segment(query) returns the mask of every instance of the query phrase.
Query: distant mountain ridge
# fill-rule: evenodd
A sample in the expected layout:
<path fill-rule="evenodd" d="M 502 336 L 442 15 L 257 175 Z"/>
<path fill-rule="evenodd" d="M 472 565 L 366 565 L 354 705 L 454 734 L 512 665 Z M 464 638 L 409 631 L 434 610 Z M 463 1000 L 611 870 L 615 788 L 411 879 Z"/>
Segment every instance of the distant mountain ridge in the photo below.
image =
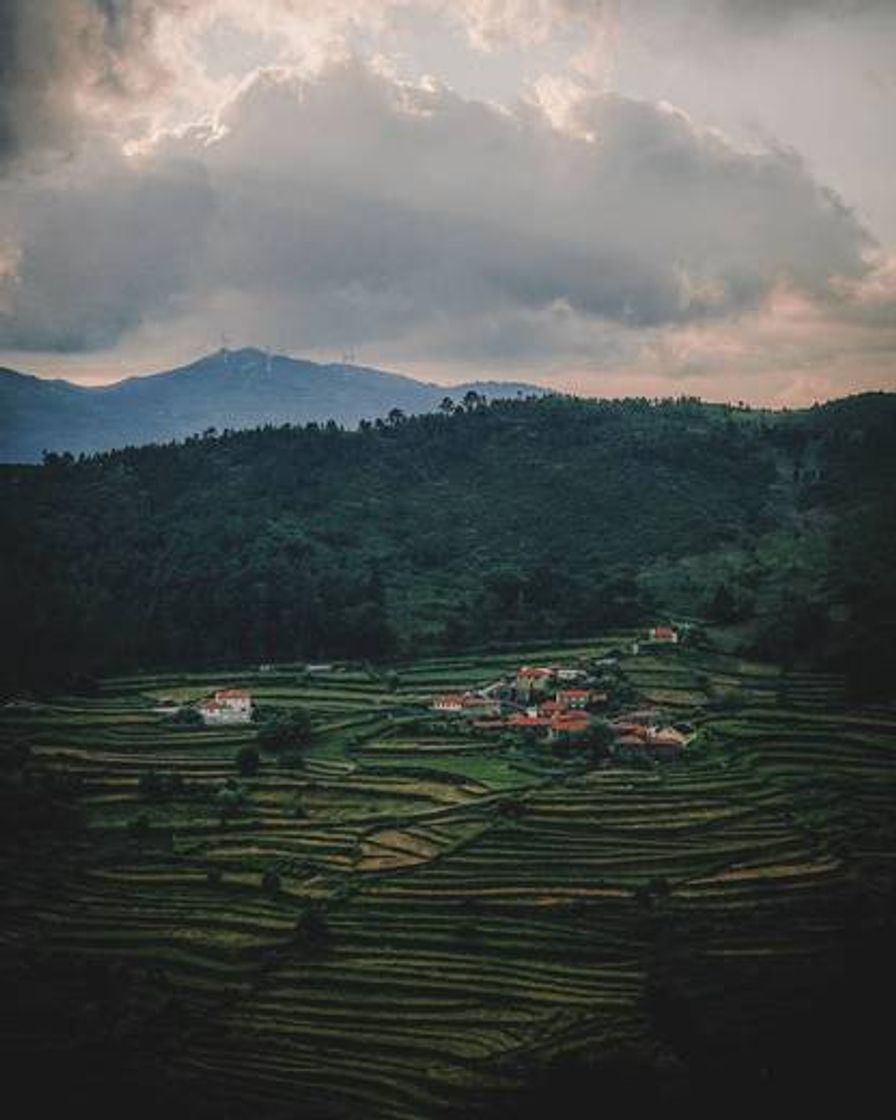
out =
<path fill-rule="evenodd" d="M 44 451 L 94 452 L 120 447 L 181 439 L 210 428 L 238 430 L 268 424 L 323 422 L 331 419 L 342 426 L 355 427 L 360 420 L 384 417 L 395 407 L 408 414 L 433 411 L 447 395 L 457 402 L 470 390 L 493 398 L 546 393 L 545 388 L 516 382 L 474 382 L 453 386 L 443 386 L 376 369 L 341 363 L 322 364 L 246 348 L 232 351 L 222 350 L 173 370 L 125 379 L 108 386 L 86 387 L 63 380 L 48 380 L 6 369 L 0 370 L 0 462 L 38 462 Z"/>

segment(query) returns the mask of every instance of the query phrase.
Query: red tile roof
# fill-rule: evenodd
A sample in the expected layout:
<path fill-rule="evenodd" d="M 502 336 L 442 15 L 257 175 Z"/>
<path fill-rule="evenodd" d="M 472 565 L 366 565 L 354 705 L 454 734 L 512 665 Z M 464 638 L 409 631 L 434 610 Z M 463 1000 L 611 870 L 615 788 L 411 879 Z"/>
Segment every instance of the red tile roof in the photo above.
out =
<path fill-rule="evenodd" d="M 214 699 L 219 702 L 229 700 L 246 700 L 250 699 L 250 691 L 243 689 L 232 688 L 228 689 L 221 689 L 216 691 Z"/>
<path fill-rule="evenodd" d="M 466 700 L 465 694 L 457 693 L 436 696 L 433 701 L 433 705 L 450 705 L 462 707 Z"/>
<path fill-rule="evenodd" d="M 547 727 L 550 722 L 547 718 L 526 715 L 521 713 L 514 713 L 507 721 L 509 726 L 520 727 Z"/>
<path fill-rule="evenodd" d="M 628 737 L 635 737 L 639 741 L 646 741 L 647 737 L 647 728 L 640 724 L 623 721 L 618 721 L 613 723 L 612 727 L 617 736 Z"/>
<path fill-rule="evenodd" d="M 685 741 L 685 736 L 673 728 L 663 728 L 657 732 L 653 739 L 654 744 L 661 746 L 681 746 Z"/>
<path fill-rule="evenodd" d="M 586 730 L 590 723 L 590 718 L 584 713 L 570 713 L 562 712 L 554 716 L 551 720 L 551 727 L 555 730 L 571 731 Z"/>

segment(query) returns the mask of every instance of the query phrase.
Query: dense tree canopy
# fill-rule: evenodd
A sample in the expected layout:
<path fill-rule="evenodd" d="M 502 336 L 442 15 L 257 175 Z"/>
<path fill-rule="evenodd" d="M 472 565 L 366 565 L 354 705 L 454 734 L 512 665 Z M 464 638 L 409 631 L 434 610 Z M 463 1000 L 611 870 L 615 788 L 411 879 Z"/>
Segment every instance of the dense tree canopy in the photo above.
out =
<path fill-rule="evenodd" d="M 861 646 L 890 643 L 878 623 L 893 614 L 892 541 L 896 396 L 872 394 L 801 412 L 769 413 L 677 400 L 582 401 L 558 397 L 486 404 L 480 397 L 427 416 L 395 416 L 348 432 L 331 423 L 214 435 L 79 458 L 50 455 L 41 467 L 7 467 L 0 471 L 0 527 L 4 542 L 0 587 L 7 688 L 71 682 L 71 674 L 340 656 L 382 660 L 427 650 L 448 650 L 537 637 L 575 636 L 645 621 L 664 604 L 653 602 L 640 573 L 649 565 L 730 548 L 744 549 L 802 516 L 824 533 L 826 590 L 821 613 L 835 603 L 864 633 Z M 755 591 L 714 585 L 694 588 L 692 611 L 735 617 Z M 790 640 L 768 629 L 768 645 Z M 807 622 L 793 603 L 797 627 Z"/>

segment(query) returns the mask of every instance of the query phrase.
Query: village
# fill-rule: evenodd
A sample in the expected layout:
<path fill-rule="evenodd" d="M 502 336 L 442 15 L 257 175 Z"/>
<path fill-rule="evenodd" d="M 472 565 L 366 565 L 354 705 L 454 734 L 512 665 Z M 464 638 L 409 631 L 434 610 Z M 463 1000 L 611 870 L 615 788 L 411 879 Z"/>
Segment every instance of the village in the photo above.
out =
<path fill-rule="evenodd" d="M 581 658 L 574 664 L 522 665 L 480 688 L 436 694 L 427 705 L 432 716 L 469 728 L 471 734 L 487 737 L 497 734 L 516 733 L 532 741 L 609 748 L 621 758 L 677 759 L 694 734 L 690 725 L 672 723 L 660 709 L 627 704 L 631 698 L 621 686 L 619 655 L 637 656 L 641 650 L 678 646 L 682 632 L 670 626 L 655 626 L 627 647 L 600 658 Z M 225 727 L 252 723 L 258 716 L 249 690 L 242 688 L 222 688 L 198 702 L 194 710 L 207 727 Z"/>
<path fill-rule="evenodd" d="M 443 693 L 432 698 L 431 711 L 440 716 L 466 721 L 472 731 L 479 733 L 516 732 L 554 744 L 563 743 L 611 747 L 623 757 L 641 756 L 658 759 L 676 759 L 693 736 L 693 730 L 687 725 L 674 726 L 658 708 L 626 708 L 614 694 L 618 670 L 618 657 L 611 656 L 589 661 L 584 659 L 574 666 L 551 665 L 524 665 L 482 688 L 453 693 Z M 634 640 L 626 652 L 636 656 L 642 648 L 678 645 L 681 633 L 668 626 L 652 626 L 643 640 Z"/>

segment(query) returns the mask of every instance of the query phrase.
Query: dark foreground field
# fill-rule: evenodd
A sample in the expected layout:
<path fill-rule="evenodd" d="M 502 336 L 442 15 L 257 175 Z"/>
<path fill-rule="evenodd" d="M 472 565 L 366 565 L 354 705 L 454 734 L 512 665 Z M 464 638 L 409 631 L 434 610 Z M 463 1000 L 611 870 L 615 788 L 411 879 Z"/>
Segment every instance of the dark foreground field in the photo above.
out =
<path fill-rule="evenodd" d="M 282 667 L 267 672 L 109 680 L 94 698 L 8 706 L 0 716 L 4 748 L 3 1050 L 13 1072 L 7 1091 L 24 1087 L 32 1116 L 54 1101 L 86 1115 L 321 1118 L 591 1116 L 656 1107 L 668 1115 L 838 1103 L 864 1115 L 872 1093 L 887 1085 L 890 1011 L 896 865 L 896 711 L 886 706 L 846 709 L 838 680 L 683 649 L 670 656 L 629 658 L 621 666 L 641 697 L 700 727 L 683 760 L 661 766 L 585 766 L 553 753 L 413 730 L 414 706 L 441 689 L 484 682 L 528 654 L 422 662 L 400 669 L 398 681 L 338 668 L 310 679 Z M 195 697 L 230 682 L 247 684 L 259 704 L 304 704 L 314 715 L 315 739 L 303 769 L 266 756 L 254 777 L 238 777 L 233 758 L 254 731 L 177 728 L 152 711 L 161 696 Z M 616 644 L 611 638 L 529 656 L 569 658 Z M 235 777 L 242 789 L 220 792 Z"/>

